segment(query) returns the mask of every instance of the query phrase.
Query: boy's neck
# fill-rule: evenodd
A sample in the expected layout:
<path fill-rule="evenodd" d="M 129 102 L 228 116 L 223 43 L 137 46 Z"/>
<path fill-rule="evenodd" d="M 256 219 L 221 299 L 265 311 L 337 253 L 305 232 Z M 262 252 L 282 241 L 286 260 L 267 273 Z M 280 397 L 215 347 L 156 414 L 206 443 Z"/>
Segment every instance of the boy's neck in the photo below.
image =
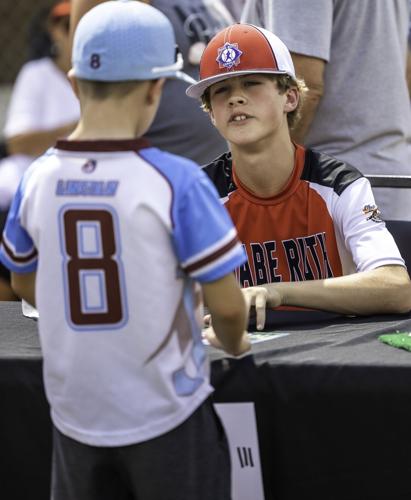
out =
<path fill-rule="evenodd" d="M 122 99 L 110 99 L 102 101 L 90 100 L 84 100 L 81 103 L 81 118 L 76 128 L 69 137 L 70 140 L 99 140 L 134 139 L 140 137 L 146 132 L 149 123 L 148 118 L 152 112 L 144 104 L 143 100 L 135 99 L 127 96 Z"/>
<path fill-rule="evenodd" d="M 289 137 L 281 141 L 271 141 L 268 147 L 263 147 L 259 149 L 241 148 L 231 145 L 231 152 L 236 175 L 240 181 L 246 188 L 257 196 L 263 198 L 270 198 L 279 194 L 283 189 L 287 183 L 293 171 L 295 162 L 295 147 Z"/>
<path fill-rule="evenodd" d="M 119 140 L 117 139 L 125 140 L 134 139 L 139 137 L 132 129 L 121 126 L 117 127 L 115 122 L 111 121 L 110 126 L 103 127 L 98 124 L 90 123 L 82 118 L 75 129 L 69 137 L 69 140 Z"/>

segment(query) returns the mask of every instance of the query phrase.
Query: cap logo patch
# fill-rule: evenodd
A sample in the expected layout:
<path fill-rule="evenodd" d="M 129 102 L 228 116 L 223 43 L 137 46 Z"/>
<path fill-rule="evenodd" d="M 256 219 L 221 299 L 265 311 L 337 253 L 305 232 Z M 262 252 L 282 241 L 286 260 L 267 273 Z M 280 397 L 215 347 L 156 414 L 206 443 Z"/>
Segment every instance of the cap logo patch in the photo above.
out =
<path fill-rule="evenodd" d="M 240 64 L 240 58 L 243 53 L 238 47 L 237 43 L 231 44 L 227 42 L 222 47 L 218 48 L 218 56 L 216 60 L 219 64 L 219 68 L 225 68 L 229 69 Z"/>

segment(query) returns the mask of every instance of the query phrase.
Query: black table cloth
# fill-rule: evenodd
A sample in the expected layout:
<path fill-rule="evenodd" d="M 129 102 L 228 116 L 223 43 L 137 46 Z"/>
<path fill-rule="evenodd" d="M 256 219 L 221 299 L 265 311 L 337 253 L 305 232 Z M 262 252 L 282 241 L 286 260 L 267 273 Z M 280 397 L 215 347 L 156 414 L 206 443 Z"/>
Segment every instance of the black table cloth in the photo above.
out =
<path fill-rule="evenodd" d="M 272 313 L 269 318 L 269 329 L 286 335 L 253 345 L 253 355 L 238 361 L 224 358 L 220 352 L 210 349 L 212 383 L 216 386 L 215 400 L 220 402 L 253 401 L 255 405 L 266 500 L 300 500 L 304 498 L 319 500 L 398 500 L 411 498 L 411 439 L 408 431 L 411 421 L 411 352 L 393 348 L 377 340 L 382 333 L 411 331 L 411 316 L 406 315 L 359 318 L 343 318 L 325 314 L 305 312 L 301 313 Z M 14 500 L 27 499 L 48 499 L 51 450 L 50 422 L 41 377 L 41 355 L 35 321 L 22 317 L 20 303 L 0 303 L 0 442 L 1 498 Z"/>

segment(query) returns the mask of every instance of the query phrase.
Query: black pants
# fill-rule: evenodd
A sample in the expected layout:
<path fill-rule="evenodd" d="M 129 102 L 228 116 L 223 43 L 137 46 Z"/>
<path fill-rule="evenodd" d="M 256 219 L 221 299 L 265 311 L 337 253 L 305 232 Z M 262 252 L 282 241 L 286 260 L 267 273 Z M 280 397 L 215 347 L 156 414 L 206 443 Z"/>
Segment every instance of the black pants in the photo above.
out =
<path fill-rule="evenodd" d="M 207 400 L 181 425 L 169 432 L 154 439 L 133 445 L 118 447 L 96 447 L 83 444 L 71 439 L 54 429 L 52 485 L 52 500 L 229 500 L 231 488 L 230 462 L 227 441 L 221 424 L 209 400 Z"/>

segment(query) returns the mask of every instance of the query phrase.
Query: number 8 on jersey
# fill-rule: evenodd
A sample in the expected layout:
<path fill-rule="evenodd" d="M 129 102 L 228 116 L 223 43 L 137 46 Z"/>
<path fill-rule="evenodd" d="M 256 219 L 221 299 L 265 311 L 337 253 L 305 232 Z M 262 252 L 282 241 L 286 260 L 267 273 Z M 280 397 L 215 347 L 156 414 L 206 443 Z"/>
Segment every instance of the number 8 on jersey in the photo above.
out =
<path fill-rule="evenodd" d="M 126 321 L 125 286 L 121 262 L 119 258 L 119 234 L 115 215 L 111 206 L 66 206 L 61 210 L 59 219 L 61 236 L 61 248 L 64 259 L 63 269 L 65 285 L 65 301 L 67 318 L 75 329 L 84 329 L 91 330 L 94 325 L 100 329 L 105 325 L 110 328 L 117 328 L 124 325 Z"/>

